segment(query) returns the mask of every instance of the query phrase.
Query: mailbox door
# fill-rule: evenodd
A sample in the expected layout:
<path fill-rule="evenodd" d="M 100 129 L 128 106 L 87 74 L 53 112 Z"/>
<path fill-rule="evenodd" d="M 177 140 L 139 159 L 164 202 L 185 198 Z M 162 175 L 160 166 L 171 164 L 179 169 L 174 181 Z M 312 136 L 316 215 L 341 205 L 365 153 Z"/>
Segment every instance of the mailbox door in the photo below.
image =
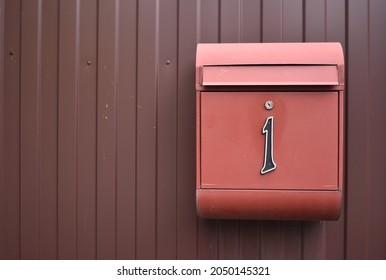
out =
<path fill-rule="evenodd" d="M 200 100 L 201 120 L 201 188 L 212 189 L 231 189 L 322 190 L 338 190 L 339 136 L 339 99 L 338 92 L 202 92 Z M 265 173 L 261 171 L 267 162 L 267 141 L 271 146 L 270 152 L 276 168 Z M 269 110 L 265 107 L 266 101 L 272 101 L 273 108 Z M 269 119 L 272 125 L 268 127 Z"/>

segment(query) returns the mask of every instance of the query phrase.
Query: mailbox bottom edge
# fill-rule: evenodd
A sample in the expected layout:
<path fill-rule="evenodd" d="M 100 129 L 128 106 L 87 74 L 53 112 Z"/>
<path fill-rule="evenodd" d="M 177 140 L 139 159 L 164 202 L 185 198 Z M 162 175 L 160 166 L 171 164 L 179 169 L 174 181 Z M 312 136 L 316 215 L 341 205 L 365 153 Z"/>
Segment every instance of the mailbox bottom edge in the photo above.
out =
<path fill-rule="evenodd" d="M 267 190 L 232 190 L 210 189 L 197 189 L 196 193 L 197 213 L 199 217 L 210 219 L 240 219 L 263 220 L 337 220 L 340 214 L 342 195 L 342 191 L 327 191 Z"/>

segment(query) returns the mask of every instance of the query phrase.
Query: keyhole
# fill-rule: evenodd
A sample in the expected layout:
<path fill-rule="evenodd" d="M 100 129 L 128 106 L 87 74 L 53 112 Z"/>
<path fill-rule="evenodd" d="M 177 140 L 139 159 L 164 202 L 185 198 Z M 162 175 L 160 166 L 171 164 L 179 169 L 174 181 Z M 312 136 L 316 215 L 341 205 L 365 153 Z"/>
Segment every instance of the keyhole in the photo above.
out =
<path fill-rule="evenodd" d="M 274 105 L 273 101 L 269 100 L 265 102 L 265 109 L 270 110 L 272 110 L 274 106 Z"/>

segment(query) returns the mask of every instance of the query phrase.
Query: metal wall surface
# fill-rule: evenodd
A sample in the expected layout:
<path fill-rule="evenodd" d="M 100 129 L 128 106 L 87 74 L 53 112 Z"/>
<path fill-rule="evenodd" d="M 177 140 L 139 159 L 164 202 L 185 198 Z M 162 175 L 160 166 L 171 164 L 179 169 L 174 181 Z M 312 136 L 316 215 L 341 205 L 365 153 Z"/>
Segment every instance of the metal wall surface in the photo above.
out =
<path fill-rule="evenodd" d="M 386 32 L 385 1 L 379 0 L 204 0 L 113 0 L 0 0 L 0 190 L 0 259 L 9 259 L 280 259 L 386 259 L 386 163 L 386 129 L 385 125 L 386 83 Z M 347 157 L 346 200 L 339 222 L 309 222 L 200 220 L 195 215 L 195 117 L 194 72 L 196 43 L 201 42 L 298 42 L 303 41 L 339 41 L 344 46 L 347 70 Z"/>

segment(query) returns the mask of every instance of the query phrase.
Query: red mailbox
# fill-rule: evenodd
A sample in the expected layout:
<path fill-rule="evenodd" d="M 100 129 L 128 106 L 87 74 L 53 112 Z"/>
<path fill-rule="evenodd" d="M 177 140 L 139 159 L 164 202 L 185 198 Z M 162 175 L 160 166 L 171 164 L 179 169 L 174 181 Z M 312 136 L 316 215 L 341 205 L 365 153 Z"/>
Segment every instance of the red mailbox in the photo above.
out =
<path fill-rule="evenodd" d="M 197 48 L 196 69 L 197 122 L 197 179 L 196 194 L 198 215 L 203 218 L 290 220 L 333 220 L 339 217 L 342 199 L 344 151 L 344 62 L 342 49 L 340 43 L 254 43 L 252 44 L 199 44 Z"/>

